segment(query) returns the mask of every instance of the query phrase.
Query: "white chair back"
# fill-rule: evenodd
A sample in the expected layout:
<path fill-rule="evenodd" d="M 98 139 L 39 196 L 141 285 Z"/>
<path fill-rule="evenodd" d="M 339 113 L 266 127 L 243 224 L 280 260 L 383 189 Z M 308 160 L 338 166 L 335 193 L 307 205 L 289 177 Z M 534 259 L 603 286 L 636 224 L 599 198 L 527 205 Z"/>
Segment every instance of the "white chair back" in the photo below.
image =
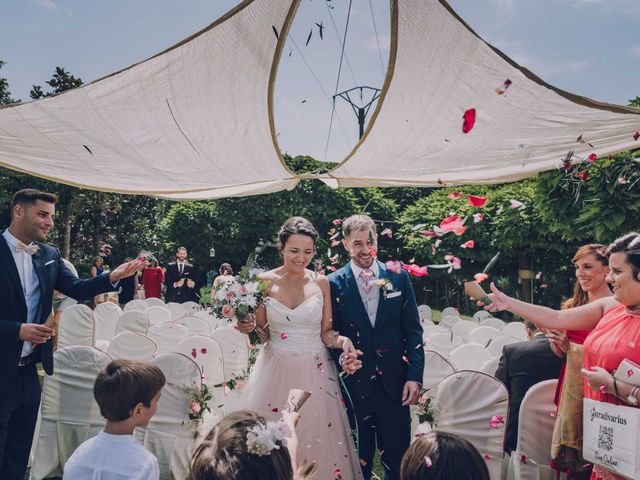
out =
<path fill-rule="evenodd" d="M 171 311 L 172 315 L 172 319 L 175 320 L 182 317 L 187 315 L 187 311 L 183 306 L 182 304 L 176 303 L 174 302 L 170 302 L 165 305 L 166 308 Z"/>
<path fill-rule="evenodd" d="M 188 301 L 181 304 L 182 306 L 185 310 L 188 316 L 200 310 L 201 309 L 199 304 L 193 301 Z"/>
<path fill-rule="evenodd" d="M 135 311 L 145 311 L 148 306 L 145 300 L 136 299 L 130 301 L 125 304 L 124 308 L 124 312 Z"/>
<path fill-rule="evenodd" d="M 81 443 L 94 436 L 103 428 L 105 422 L 93 397 L 93 385 L 98 374 L 111 360 L 107 354 L 91 346 L 72 346 L 59 349 L 53 354 L 54 364 L 54 374 L 44 378 L 41 412 L 41 421 L 38 436 L 34 443 L 34 460 L 29 478 L 38 480 L 50 477 L 61 476 L 64 465 L 74 451 Z"/>
<path fill-rule="evenodd" d="M 423 339 L 425 339 L 431 335 L 431 334 L 438 333 L 450 333 L 449 330 L 439 325 L 423 325 Z"/>
<path fill-rule="evenodd" d="M 425 304 L 423 304 L 416 307 L 418 308 L 419 318 L 421 321 L 425 320 L 432 320 L 432 308 Z"/>
<path fill-rule="evenodd" d="M 528 336 L 524 323 L 520 322 L 510 322 L 505 325 L 502 329 L 503 335 L 507 335 L 513 337 L 519 338 L 523 340 L 528 340 Z"/>
<path fill-rule="evenodd" d="M 146 298 L 145 301 L 148 307 L 155 306 L 163 306 L 166 304 L 165 303 L 162 299 L 154 297 L 150 297 L 152 298 Z"/>
<path fill-rule="evenodd" d="M 504 346 L 509 344 L 522 342 L 522 339 L 506 335 L 500 335 L 500 336 L 493 338 L 491 342 L 487 348 L 494 356 L 500 357 L 502 353 Z"/>
<path fill-rule="evenodd" d="M 110 302 L 106 302 L 97 305 L 93 311 L 94 321 L 95 342 L 97 346 L 101 342 L 108 344 L 115 335 L 115 329 L 119 318 L 122 313 L 121 308 L 116 304 Z"/>
<path fill-rule="evenodd" d="M 210 330 L 212 332 L 218 328 L 222 326 L 227 326 L 225 321 L 225 325 L 221 325 L 219 320 L 210 313 L 202 310 L 201 310 L 189 315 L 191 317 L 196 317 L 201 319 L 205 321 L 209 324 Z"/>
<path fill-rule="evenodd" d="M 450 332 L 445 333 L 434 333 L 428 336 L 425 341 L 424 348 L 428 350 L 433 350 L 443 355 L 448 358 L 452 350 L 464 343 L 460 337 Z"/>
<path fill-rule="evenodd" d="M 438 325 L 447 329 L 451 331 L 453 327 L 456 324 L 461 321 L 461 318 L 457 315 L 449 315 L 442 317 Z"/>
<path fill-rule="evenodd" d="M 149 327 L 149 321 L 147 316 L 143 311 L 135 310 L 126 311 L 126 308 L 124 312 L 119 318 L 114 333 L 116 335 L 126 330 L 145 335 L 148 327 Z"/>
<path fill-rule="evenodd" d="M 150 361 L 154 358 L 157 348 L 155 342 L 146 336 L 126 330 L 121 332 L 113 338 L 108 347 L 107 352 L 112 359 L 118 359 L 139 360 Z"/>
<path fill-rule="evenodd" d="M 461 320 L 453 325 L 452 330 L 453 333 L 461 337 L 465 342 L 468 341 L 469 333 L 478 327 L 478 324 L 472 321 L 466 320 Z"/>
<path fill-rule="evenodd" d="M 436 430 L 453 433 L 461 436 L 471 442 L 485 459 L 490 473 L 491 480 L 499 480 L 501 476 L 505 429 L 508 410 L 508 394 L 505 386 L 495 378 L 477 371 L 459 371 L 444 379 L 439 385 L 436 400 L 439 409 L 436 419 Z M 490 423 L 497 416 L 502 417 L 504 423 L 499 423 L 495 428 L 491 428 Z"/>
<path fill-rule="evenodd" d="M 441 314 L 441 318 L 443 318 L 447 316 L 459 316 L 459 310 L 453 307 L 447 307 L 442 310 Z"/>
<path fill-rule="evenodd" d="M 493 327 L 499 330 L 500 330 L 505 326 L 505 322 L 497 318 L 493 317 L 489 317 L 487 318 L 482 320 L 480 323 L 481 326 L 488 326 Z"/>
<path fill-rule="evenodd" d="M 77 304 L 68 307 L 62 312 L 58 335 L 58 348 L 63 348 L 71 346 L 78 346 L 82 345 L 89 346 L 93 346 L 95 341 L 94 332 L 94 319 L 92 310 L 85 305 Z"/>
<path fill-rule="evenodd" d="M 189 335 L 188 329 L 182 325 L 172 322 L 168 322 L 162 324 L 150 325 L 146 332 L 146 336 L 153 340 L 157 346 L 156 355 L 175 352 L 175 348 L 179 343 L 181 341 Z"/>
<path fill-rule="evenodd" d="M 481 369 L 484 363 L 494 358 L 491 352 L 484 348 L 484 346 L 476 343 L 469 343 L 458 346 L 450 352 L 450 359 L 457 371 L 464 370 L 471 370 L 482 371 Z"/>
<path fill-rule="evenodd" d="M 425 319 L 421 319 L 420 322 L 424 329 L 425 326 L 434 325 L 434 322 L 431 320 Z"/>
<path fill-rule="evenodd" d="M 500 358 L 499 356 L 495 356 L 484 363 L 481 368 L 481 371 L 489 375 L 494 376 L 496 372 L 499 365 Z"/>
<path fill-rule="evenodd" d="M 479 324 L 481 321 L 487 318 L 491 317 L 491 313 L 485 310 L 480 310 L 476 312 L 475 312 L 472 318 L 473 321 Z"/>
<path fill-rule="evenodd" d="M 164 306 L 157 305 L 148 307 L 144 312 L 147 316 L 149 320 L 150 325 L 164 323 L 172 321 L 172 313 L 169 309 Z"/>
<path fill-rule="evenodd" d="M 225 382 L 223 353 L 222 348 L 218 342 L 207 336 L 201 335 L 190 335 L 181 341 L 177 346 L 175 351 L 184 355 L 192 359 L 200 368 L 202 375 L 202 381 L 210 387 L 223 384 Z M 219 397 L 216 401 L 220 401 Z"/>
<path fill-rule="evenodd" d="M 432 350 L 425 350 L 425 363 L 426 367 L 423 373 L 423 388 L 427 390 L 427 393 L 430 397 L 435 398 L 438 386 L 443 379 L 456 371 L 452 363 L 439 353 Z"/>
<path fill-rule="evenodd" d="M 212 331 L 210 324 L 206 321 L 201 318 L 192 316 L 186 316 L 176 320 L 176 323 L 180 324 L 186 327 L 189 332 L 189 335 L 202 335 L 209 336 Z"/>
<path fill-rule="evenodd" d="M 555 419 L 556 406 L 553 401 L 558 380 L 554 379 L 537 383 L 528 390 L 523 399 L 520 407 L 516 450 L 511 455 L 510 469 L 512 466 L 517 480 L 537 480 L 541 478 L 541 470 L 549 472 L 549 467 L 551 460 L 550 451 Z"/>
<path fill-rule="evenodd" d="M 488 346 L 492 339 L 501 336 L 501 331 L 493 327 L 487 326 L 479 326 L 479 327 L 471 331 L 469 335 L 468 341 L 472 343 L 478 343 L 486 347 Z"/>
<path fill-rule="evenodd" d="M 231 327 L 219 328 L 211 333 L 211 337 L 219 343 L 222 348 L 224 364 L 224 374 L 226 379 L 229 380 L 236 376 L 242 375 L 246 373 L 249 367 L 249 347 L 248 337 Z"/>

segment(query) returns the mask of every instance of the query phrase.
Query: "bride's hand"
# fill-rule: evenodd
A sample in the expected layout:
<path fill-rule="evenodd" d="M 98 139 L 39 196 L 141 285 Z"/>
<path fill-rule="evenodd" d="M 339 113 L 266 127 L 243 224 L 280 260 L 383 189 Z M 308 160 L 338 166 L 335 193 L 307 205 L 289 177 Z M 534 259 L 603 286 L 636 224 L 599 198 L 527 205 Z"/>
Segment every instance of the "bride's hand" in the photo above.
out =
<path fill-rule="evenodd" d="M 478 302 L 478 306 L 484 306 L 484 309 L 493 312 L 507 310 L 509 310 L 509 302 L 511 298 L 505 294 L 498 290 L 493 281 L 490 286 L 492 293 L 488 294 L 488 297 L 492 300 L 492 304 L 486 305 L 482 302 Z"/>
<path fill-rule="evenodd" d="M 364 355 L 362 351 L 356 349 L 350 339 L 344 339 L 342 345 L 343 353 L 341 357 L 341 364 L 343 371 L 349 374 L 353 374 L 362 367 L 362 361 L 358 360 L 358 356 Z"/>
<path fill-rule="evenodd" d="M 237 328 L 241 333 L 246 334 L 250 333 L 256 329 L 256 318 L 254 314 L 248 314 L 243 321 L 237 321 Z"/>

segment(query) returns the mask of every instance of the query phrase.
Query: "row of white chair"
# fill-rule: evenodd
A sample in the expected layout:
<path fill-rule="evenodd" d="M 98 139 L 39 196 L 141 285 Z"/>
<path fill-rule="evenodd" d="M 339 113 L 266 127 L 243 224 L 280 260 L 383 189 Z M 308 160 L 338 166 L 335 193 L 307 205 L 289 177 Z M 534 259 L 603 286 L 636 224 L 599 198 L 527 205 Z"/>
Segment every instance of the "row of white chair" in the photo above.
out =
<path fill-rule="evenodd" d="M 190 301 L 182 303 L 177 303 L 173 302 L 165 303 L 162 299 L 156 298 L 149 298 L 144 300 L 137 299 L 129 301 L 124 307 L 124 311 L 133 311 L 131 310 L 143 311 L 152 306 L 164 306 L 173 312 L 173 311 L 180 312 L 184 311 L 184 315 L 202 310 L 200 306 L 197 302 Z"/>

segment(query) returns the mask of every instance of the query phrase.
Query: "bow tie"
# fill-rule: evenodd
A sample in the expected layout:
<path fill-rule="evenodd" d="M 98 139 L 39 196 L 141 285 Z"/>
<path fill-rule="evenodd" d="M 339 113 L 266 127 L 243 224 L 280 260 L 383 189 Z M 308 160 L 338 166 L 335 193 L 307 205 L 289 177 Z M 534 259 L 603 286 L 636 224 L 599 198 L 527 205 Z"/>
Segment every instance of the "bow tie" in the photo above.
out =
<path fill-rule="evenodd" d="M 16 252 L 19 253 L 24 251 L 25 252 L 29 255 L 31 256 L 37 252 L 39 248 L 38 245 L 32 242 L 31 244 L 27 245 L 21 241 L 17 244 L 16 248 Z"/>

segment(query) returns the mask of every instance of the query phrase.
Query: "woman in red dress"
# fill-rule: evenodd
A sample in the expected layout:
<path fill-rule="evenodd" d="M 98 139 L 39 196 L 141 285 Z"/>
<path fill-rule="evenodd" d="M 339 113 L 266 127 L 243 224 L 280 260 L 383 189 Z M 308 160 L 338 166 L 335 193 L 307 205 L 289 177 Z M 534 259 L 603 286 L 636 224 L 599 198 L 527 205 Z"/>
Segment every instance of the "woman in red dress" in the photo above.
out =
<path fill-rule="evenodd" d="M 501 292 L 492 284 L 491 304 L 485 308 L 489 310 L 507 310 L 542 327 L 575 330 L 593 329 L 584 342 L 582 374 L 585 378 L 584 397 L 618 405 L 629 405 L 637 407 L 640 402 L 640 390 L 629 383 L 614 379 L 612 374 L 624 359 L 628 359 L 636 363 L 640 363 L 640 324 L 640 233 L 630 233 L 618 239 L 607 247 L 606 253 L 609 260 L 609 273 L 606 280 L 613 288 L 613 297 L 605 297 L 579 307 L 560 311 L 534 305 L 514 299 Z M 622 480 L 622 477 L 596 465 L 591 476 L 591 480 Z"/>
<path fill-rule="evenodd" d="M 144 288 L 145 294 L 145 298 L 160 298 L 161 294 L 161 286 L 164 281 L 164 271 L 159 267 L 156 259 L 152 258 L 150 261 L 150 266 L 143 270 L 141 282 Z"/>

